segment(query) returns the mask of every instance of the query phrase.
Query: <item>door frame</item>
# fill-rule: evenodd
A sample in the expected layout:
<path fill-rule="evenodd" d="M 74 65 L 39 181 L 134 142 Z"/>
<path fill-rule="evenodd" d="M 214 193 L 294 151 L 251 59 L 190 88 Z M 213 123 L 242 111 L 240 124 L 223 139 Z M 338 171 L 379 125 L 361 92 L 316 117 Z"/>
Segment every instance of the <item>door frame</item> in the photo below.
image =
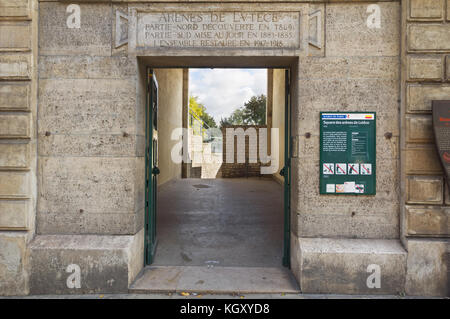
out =
<path fill-rule="evenodd" d="M 157 245 L 156 220 L 157 177 L 154 171 L 157 166 L 155 163 L 155 151 L 153 147 L 154 143 L 154 117 L 153 106 L 149 104 L 156 98 L 156 113 L 158 109 L 158 84 L 153 69 L 149 67 L 146 67 L 146 75 L 145 93 L 146 97 L 145 108 L 145 210 L 145 222 L 144 226 L 145 230 L 144 241 L 144 264 L 149 265 L 153 263 L 153 258 L 155 254 Z M 154 86 L 156 89 L 156 96 L 152 95 L 154 94 Z M 156 152 L 158 151 L 156 146 Z"/>
<path fill-rule="evenodd" d="M 292 140 L 293 142 L 291 128 L 292 124 L 291 117 L 291 80 L 290 82 L 291 74 L 291 68 L 285 70 L 285 118 L 284 122 L 285 126 L 284 139 L 284 188 L 283 194 L 284 198 L 283 203 L 284 212 L 283 247 L 283 255 L 282 262 L 284 266 L 290 269 L 290 258 L 291 254 L 290 249 L 290 229 L 291 217 L 290 213 L 291 199 L 291 156 Z"/>
<path fill-rule="evenodd" d="M 146 66 L 146 101 L 145 105 L 146 127 L 146 134 L 145 169 L 146 177 L 149 172 L 149 162 L 147 158 L 147 151 L 151 154 L 153 145 L 152 143 L 148 143 L 147 116 L 149 100 L 149 95 L 148 91 L 149 83 L 149 70 L 161 69 L 180 68 L 206 68 L 251 69 L 285 69 L 285 128 L 284 141 L 285 149 L 284 164 L 285 172 L 283 190 L 283 248 L 281 264 L 289 270 L 291 265 L 290 259 L 291 255 L 291 216 L 290 212 L 291 202 L 291 177 L 292 137 L 292 109 L 291 105 L 292 101 L 292 87 L 291 76 L 293 67 L 291 65 L 285 66 L 269 66 L 265 65 L 249 67 L 217 66 L 217 67 L 209 65 L 205 66 L 200 66 L 178 65 L 152 66 Z M 148 210 L 145 208 L 145 230 L 144 245 L 145 249 L 144 262 L 145 266 L 153 264 L 153 257 L 155 253 L 157 240 L 151 252 L 148 245 L 149 227 L 150 226 L 155 230 L 156 237 L 156 225 L 150 225 L 149 226 L 149 217 Z M 146 190 L 145 200 L 147 205 L 148 199 Z M 156 189 L 151 188 L 151 192 L 156 192 Z M 147 150 L 147 144 L 150 149 Z M 155 209 L 155 215 L 157 214 Z"/>

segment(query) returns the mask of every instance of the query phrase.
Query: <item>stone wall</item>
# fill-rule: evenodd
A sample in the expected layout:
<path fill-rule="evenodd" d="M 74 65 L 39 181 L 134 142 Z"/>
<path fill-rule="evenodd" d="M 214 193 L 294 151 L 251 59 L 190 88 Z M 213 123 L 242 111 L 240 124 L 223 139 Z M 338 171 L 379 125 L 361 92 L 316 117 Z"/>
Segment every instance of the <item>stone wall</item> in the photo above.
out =
<path fill-rule="evenodd" d="M 402 170 L 402 197 L 402 238 L 409 252 L 408 259 L 407 293 L 412 294 L 448 295 L 449 284 L 447 274 L 448 239 L 450 232 L 450 199 L 444 182 L 444 178 L 434 142 L 431 113 L 431 101 L 441 99 L 450 100 L 450 0 L 409 0 L 402 3 L 403 14 L 402 21 L 403 27 L 402 78 L 402 140 L 401 144 Z M 428 270 L 420 269 L 419 264 L 426 265 Z"/>
<path fill-rule="evenodd" d="M 28 293 L 29 260 L 27 245 L 33 235 L 35 226 L 36 188 L 36 93 L 37 83 L 36 79 L 37 43 L 37 1 L 31 0 L 0 0 L 0 295 L 20 295 Z"/>
<path fill-rule="evenodd" d="M 161 185 L 173 179 L 181 178 L 181 164 L 172 161 L 171 156 L 172 148 L 176 145 L 178 141 L 172 140 L 171 137 L 172 131 L 182 127 L 182 117 L 183 77 L 183 69 L 157 69 L 155 73 L 158 84 L 158 167 L 160 170 L 158 177 L 158 185 Z"/>
<path fill-rule="evenodd" d="M 278 147 L 278 158 L 279 164 L 277 173 L 273 174 L 274 179 L 281 183 L 285 182 L 284 181 L 284 177 L 279 174 L 279 173 L 284 166 L 285 156 L 284 157 L 285 147 L 285 90 L 285 70 L 281 69 L 273 69 L 273 85 L 272 90 L 273 90 L 272 113 L 272 123 L 271 128 L 276 128 L 279 130 Z"/>
<path fill-rule="evenodd" d="M 43 0 L 38 7 L 36 0 L 0 0 L 0 295 L 32 293 L 78 293 L 65 286 L 67 264 L 77 263 L 82 268 L 83 287 L 80 292 L 125 292 L 143 264 L 145 105 L 145 69 L 146 65 L 192 67 L 230 66 L 290 68 L 293 151 L 291 178 L 291 267 L 304 292 L 399 293 L 437 295 L 448 295 L 449 208 L 450 200 L 436 155 L 431 132 L 430 100 L 450 98 L 450 0 L 374 1 L 380 8 L 380 27 L 368 27 L 369 3 L 362 1 L 310 1 L 249 3 L 236 1 L 201 3 L 134 1 L 78 1 L 83 16 L 81 28 L 68 28 L 68 2 Z M 157 12 L 227 12 L 226 19 L 235 11 L 295 12 L 292 16 L 282 15 L 298 33 L 286 42 L 276 42 L 275 48 L 263 42 L 251 47 L 213 47 L 155 47 L 145 40 L 137 26 L 144 19 L 155 19 Z M 377 111 L 377 194 L 373 196 L 324 196 L 319 194 L 319 111 Z M 394 284 L 377 291 L 367 289 L 365 267 L 372 263 L 382 263 L 384 276 Z M 37 61 L 39 30 L 39 66 Z M 27 245 L 36 232 L 33 244 Z"/>
<path fill-rule="evenodd" d="M 334 3 L 309 7 L 311 13 L 320 10 L 324 16 L 324 43 L 321 51 L 310 51 L 308 57 L 300 57 L 297 83 L 293 78 L 292 85 L 293 98 L 298 93 L 298 103 L 292 102 L 293 134 L 299 149 L 298 157 L 292 159 L 291 211 L 292 215 L 292 230 L 296 237 L 309 237 L 395 239 L 399 237 L 399 135 L 400 40 L 401 30 L 400 26 L 401 10 L 399 2 L 377 2 L 380 9 L 381 21 L 381 28 L 369 28 L 367 24 L 367 3 L 350 2 Z M 376 157 L 377 167 L 376 196 L 340 196 L 319 194 L 319 141 L 320 137 L 319 120 L 319 111 L 364 111 L 377 113 L 376 143 L 377 151 Z"/>
<path fill-rule="evenodd" d="M 137 60 L 128 58 L 123 48 L 114 48 L 112 31 L 115 20 L 111 4 L 80 4 L 83 26 L 79 29 L 66 27 L 68 3 L 40 2 L 39 47 L 39 127 L 38 131 L 39 147 L 39 193 L 37 213 L 37 233 L 42 234 L 89 234 L 134 235 L 144 226 L 144 157 L 145 124 L 138 114 L 144 114 L 145 94 L 139 94 L 137 82 L 142 81 L 137 73 Z"/>
<path fill-rule="evenodd" d="M 68 294 L 106 292 L 127 292 L 130 285 L 144 265 L 144 236 L 145 140 L 146 66 L 140 63 L 136 57 L 129 58 L 125 46 L 115 39 L 115 23 L 119 12 L 126 15 L 127 5 L 114 5 L 110 2 L 74 2 L 80 7 L 72 8 L 70 3 L 41 1 L 39 5 L 39 34 L 38 149 L 38 192 L 36 230 L 37 234 L 29 246 L 31 270 L 29 281 L 31 294 Z M 80 287 L 72 287 L 65 282 L 73 269 L 80 269 Z M 79 11 L 81 20 L 78 26 L 70 17 Z"/>

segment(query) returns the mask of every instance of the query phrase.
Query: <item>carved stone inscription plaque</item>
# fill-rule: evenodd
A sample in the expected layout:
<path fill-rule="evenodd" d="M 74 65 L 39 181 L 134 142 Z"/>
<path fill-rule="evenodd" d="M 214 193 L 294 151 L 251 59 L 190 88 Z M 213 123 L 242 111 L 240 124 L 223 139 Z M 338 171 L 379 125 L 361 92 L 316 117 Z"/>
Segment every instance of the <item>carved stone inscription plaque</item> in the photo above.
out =
<path fill-rule="evenodd" d="M 450 100 L 446 101 L 433 101 L 432 105 L 433 115 L 433 123 L 435 139 L 438 150 L 443 168 L 446 174 L 448 186 L 450 187 Z"/>
<path fill-rule="evenodd" d="M 300 49 L 300 12 L 157 12 L 149 13 L 137 12 L 137 37 L 136 41 L 137 47 L 170 48 L 261 48 Z"/>

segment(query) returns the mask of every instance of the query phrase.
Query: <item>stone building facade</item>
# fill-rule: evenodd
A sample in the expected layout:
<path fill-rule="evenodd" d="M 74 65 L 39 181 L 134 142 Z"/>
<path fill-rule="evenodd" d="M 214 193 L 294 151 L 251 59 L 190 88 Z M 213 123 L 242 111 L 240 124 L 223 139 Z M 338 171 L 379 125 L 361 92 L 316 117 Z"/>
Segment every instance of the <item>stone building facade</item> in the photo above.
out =
<path fill-rule="evenodd" d="M 145 67 L 258 67 L 290 69 L 292 157 L 291 164 L 290 238 L 291 270 L 304 293 L 396 294 L 446 296 L 449 292 L 449 229 L 450 197 L 436 153 L 431 126 L 431 100 L 450 100 L 450 0 L 397 0 L 373 1 L 345 0 L 226 1 L 106 0 L 99 1 L 79 0 L 0 0 L 0 295 L 7 295 L 126 292 L 144 265 L 144 248 Z M 377 111 L 377 195 L 341 197 L 319 194 L 319 115 L 320 111 Z M 188 32 L 181 31 L 178 39 L 165 31 L 167 25 L 181 25 L 177 13 L 206 28 L 228 23 L 232 25 L 249 23 L 268 33 L 246 34 L 241 40 L 224 42 L 204 34 L 196 41 L 187 37 Z M 380 289 L 366 285 L 368 265 L 380 265 L 382 282 Z M 81 268 L 83 286 L 77 289 L 68 288 L 66 280 L 73 264 Z M 164 18 L 160 33 L 148 26 L 158 24 Z"/>

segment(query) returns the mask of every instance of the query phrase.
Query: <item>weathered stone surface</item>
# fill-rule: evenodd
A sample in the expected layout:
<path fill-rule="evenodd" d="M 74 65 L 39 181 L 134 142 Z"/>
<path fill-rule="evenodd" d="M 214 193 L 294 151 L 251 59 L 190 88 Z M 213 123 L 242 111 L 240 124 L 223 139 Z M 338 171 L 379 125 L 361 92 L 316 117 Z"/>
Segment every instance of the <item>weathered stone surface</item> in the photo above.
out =
<path fill-rule="evenodd" d="M 29 200 L 0 200 L 0 230 L 26 230 L 29 225 L 28 221 L 29 209 Z"/>
<path fill-rule="evenodd" d="M 427 115 L 406 115 L 405 120 L 406 118 L 406 141 L 409 143 L 430 143 L 434 141 L 432 124 L 432 120 L 431 116 Z"/>
<path fill-rule="evenodd" d="M 46 137 L 45 132 L 39 133 L 39 141 L 38 145 L 39 149 L 39 155 L 44 156 L 134 156 L 136 153 L 136 135 L 112 134 L 94 134 L 78 135 L 52 134 Z"/>
<path fill-rule="evenodd" d="M 294 214 L 293 223 L 297 221 L 298 225 L 294 226 L 302 237 L 335 237 L 368 238 L 382 238 L 389 239 L 398 237 L 398 177 L 397 160 L 377 158 L 377 166 L 386 169 L 377 171 L 377 194 L 373 196 L 319 196 L 319 174 L 307 174 L 303 172 L 315 172 L 319 170 L 318 153 L 317 158 L 311 157 L 302 157 L 291 160 L 292 172 L 292 183 L 297 192 L 292 192 L 293 202 L 290 207 Z"/>
<path fill-rule="evenodd" d="M 450 7 L 449 3 L 450 5 L 450 0 L 447 0 L 447 15 L 446 15 L 447 17 L 447 21 L 450 21 Z"/>
<path fill-rule="evenodd" d="M 207 6 L 203 3 L 190 3 L 188 7 L 182 3 L 156 3 L 145 8 L 137 6 L 130 8 L 129 21 L 129 39 L 128 48 L 129 52 L 139 55 L 165 54 L 172 52 L 178 55 L 176 51 L 183 50 L 190 55 L 192 48 L 199 49 L 192 32 L 186 32 L 187 24 L 183 24 L 182 30 L 177 32 L 184 41 L 183 45 L 180 40 L 170 41 L 161 47 L 158 34 L 156 41 L 142 40 L 146 24 L 150 20 L 160 19 L 154 13 L 172 13 L 176 12 L 185 14 L 194 13 L 194 20 L 198 15 L 202 15 L 203 21 L 196 21 L 199 26 L 207 28 L 213 25 L 201 23 L 210 21 L 203 14 L 210 11 L 224 22 L 220 23 L 230 31 L 230 25 L 240 25 L 235 22 L 248 23 L 260 27 L 261 19 L 265 17 L 266 22 L 261 29 L 273 31 L 273 25 L 269 19 L 274 13 L 287 14 L 292 17 L 292 23 L 288 25 L 285 20 L 281 25 L 288 26 L 292 33 L 279 33 L 274 36 L 270 34 L 259 33 L 251 34 L 252 38 L 263 41 L 253 43 L 249 46 L 244 40 L 248 38 L 245 32 L 235 35 L 223 42 L 215 41 L 216 31 L 209 35 L 201 34 L 196 37 L 208 38 L 201 45 L 209 50 L 198 50 L 198 55 L 220 55 L 224 54 L 223 48 L 231 55 L 242 54 L 251 56 L 265 54 L 263 50 L 277 51 L 280 55 L 308 55 L 308 42 L 309 38 L 307 33 L 308 11 L 309 7 L 307 3 L 265 3 L 255 4 L 244 3 L 226 4 L 217 2 Z M 292 42 L 292 38 L 297 39 L 298 21 L 300 15 L 300 48 L 292 48 L 292 44 L 287 46 L 286 42 Z M 170 22 L 176 29 L 180 24 L 180 19 Z M 237 12 L 236 18 L 230 19 L 229 13 Z M 145 34 L 150 34 L 154 27 L 149 26 Z M 172 35 L 165 36 L 161 39 L 173 39 Z M 168 24 L 161 23 L 164 27 Z M 238 42 L 234 41 L 237 36 Z"/>
<path fill-rule="evenodd" d="M 39 46 L 41 55 L 87 55 L 110 56 L 112 47 L 112 15 L 111 4 L 103 4 L 99 3 L 93 4 L 79 4 L 80 8 L 81 24 L 80 28 L 68 28 L 67 21 L 71 13 L 66 12 L 68 3 L 40 3 L 39 18 Z"/>
<path fill-rule="evenodd" d="M 385 160 L 394 159 L 399 159 L 399 137 L 397 136 L 392 136 L 391 138 L 387 138 L 383 135 L 384 136 L 377 135 L 376 140 L 377 153 L 380 160 L 381 159 Z M 385 134 L 387 133 L 386 131 Z"/>
<path fill-rule="evenodd" d="M 442 170 L 441 165 L 435 145 L 422 145 L 420 146 L 410 147 L 404 150 L 405 158 L 405 170 L 407 174 L 412 174 L 421 175 L 425 174 L 432 175 L 442 174 Z"/>
<path fill-rule="evenodd" d="M 325 104 L 328 111 L 357 111 L 363 109 L 367 111 L 376 111 L 378 119 L 377 124 L 377 132 L 379 127 L 383 122 L 380 118 L 379 113 L 389 113 L 391 119 L 397 116 L 397 112 L 392 112 L 392 110 L 398 108 L 398 81 L 381 79 L 322 79 L 300 80 L 299 100 L 301 105 L 299 115 L 305 117 L 309 118 L 310 125 L 315 124 L 318 129 L 319 121 L 315 122 L 311 121 L 311 114 L 312 110 L 318 116 L 320 111 Z"/>
<path fill-rule="evenodd" d="M 109 213 L 82 213 L 78 212 L 66 213 L 62 212 L 50 213 L 42 212 L 38 213 L 36 224 L 38 234 L 96 234 L 119 235 L 127 235 L 134 234 L 144 226 L 144 211 L 142 210 L 135 214 Z"/>
<path fill-rule="evenodd" d="M 0 138 L 30 138 L 30 118 L 29 114 L 25 115 L 12 115 L 0 114 Z"/>
<path fill-rule="evenodd" d="M 37 223 L 37 231 L 41 234 L 135 234 L 144 224 L 144 189 L 145 167 L 143 158 L 126 157 L 122 158 L 56 157 L 58 158 L 42 158 L 40 168 L 41 187 L 40 191 L 41 197 L 38 204 Z"/>
<path fill-rule="evenodd" d="M 300 57 L 300 67 L 298 71 L 299 79 L 344 79 L 380 79 L 399 80 L 399 61 L 398 57 L 371 57 L 359 56 L 357 57 Z"/>
<path fill-rule="evenodd" d="M 25 168 L 29 166 L 30 161 L 29 146 L 28 144 L 23 144 L 11 143 L 9 144 L 0 144 L 0 168 Z"/>
<path fill-rule="evenodd" d="M 408 56 L 408 80 L 422 80 L 439 81 L 443 79 L 444 73 L 444 67 L 443 58 L 440 56 Z"/>
<path fill-rule="evenodd" d="M 403 292 L 406 269 L 406 253 L 398 240 L 350 239 L 313 238 L 298 238 L 299 251 L 297 263 L 300 266 L 292 270 L 300 284 L 303 293 L 326 293 L 349 294 L 397 294 Z M 368 278 L 374 271 L 368 269 L 368 265 L 378 265 L 380 269 L 380 288 L 369 288 L 367 284 Z"/>
<path fill-rule="evenodd" d="M 407 244 L 408 255 L 407 262 L 407 269 L 405 289 L 408 295 L 433 296 L 448 296 L 449 291 L 448 282 L 447 264 L 446 259 L 448 242 L 444 241 L 433 241 L 410 239 Z"/>
<path fill-rule="evenodd" d="M 29 22 L 21 23 L 0 22 L 0 51 L 5 50 L 29 50 L 31 47 L 31 39 L 30 35 L 31 29 L 28 23 Z"/>
<path fill-rule="evenodd" d="M 407 206 L 406 210 L 406 214 L 408 229 L 408 235 L 416 236 L 417 235 L 422 235 L 426 236 L 430 235 L 435 236 L 446 236 L 450 235 L 450 208 L 433 207 Z"/>
<path fill-rule="evenodd" d="M 296 229 L 296 234 L 301 235 L 315 237 L 331 236 L 357 238 L 372 238 L 393 239 L 399 236 L 398 229 L 399 225 L 397 213 L 393 213 L 387 214 L 378 210 L 372 213 L 365 212 L 371 208 L 365 209 L 354 209 L 355 206 L 347 205 L 343 210 L 348 211 L 353 209 L 355 214 L 344 212 L 340 210 L 333 211 L 329 211 L 325 213 L 311 213 L 293 212 L 293 220 L 297 221 L 292 227 Z M 391 212 L 399 209 L 399 205 L 394 203 L 382 205 Z M 360 205 L 364 205 L 370 201 L 360 201 Z"/>
<path fill-rule="evenodd" d="M 443 182 L 442 177 L 434 176 L 425 177 L 413 176 L 408 176 L 406 180 L 406 202 L 412 204 L 434 204 L 436 205 L 443 204 Z"/>
<path fill-rule="evenodd" d="M 8 111 L 9 110 L 16 111 L 23 110 L 29 110 L 29 99 L 30 87 L 28 83 L 17 83 L 5 82 L 0 84 L 0 110 Z"/>
<path fill-rule="evenodd" d="M 398 121 L 398 113 L 391 111 L 399 108 L 399 63 L 398 58 L 378 57 L 343 57 L 325 58 L 301 58 L 300 62 L 298 88 L 298 122 L 296 126 L 302 130 L 296 133 L 302 137 L 307 131 L 318 136 L 319 132 L 319 110 L 323 110 L 325 105 L 327 111 L 353 111 L 364 110 L 377 111 L 377 134 L 383 135 L 387 132 L 391 132 L 395 136 L 399 136 Z"/>
<path fill-rule="evenodd" d="M 23 54 L 5 54 L 0 56 L 0 79 L 7 79 L 5 80 L 14 79 L 30 79 L 31 77 L 30 56 Z"/>
<path fill-rule="evenodd" d="M 370 29 L 367 25 L 367 20 L 369 16 L 367 12 L 367 4 L 344 3 L 334 4 L 328 4 L 326 7 L 326 56 L 398 56 L 399 52 L 400 36 L 400 7 L 398 2 L 392 2 L 390 3 L 378 3 L 381 10 L 381 28 L 376 28 Z"/>
<path fill-rule="evenodd" d="M 43 56 L 40 58 L 39 69 L 39 79 L 46 79 L 116 79 L 135 78 L 136 74 L 136 60 L 128 58 L 127 56 L 106 57 L 96 56 Z"/>
<path fill-rule="evenodd" d="M 308 32 L 309 36 L 308 43 L 308 52 L 309 56 L 325 56 L 325 47 L 324 43 L 325 39 L 325 21 L 324 17 L 325 13 L 325 4 L 309 4 L 308 25 Z"/>
<path fill-rule="evenodd" d="M 410 24 L 407 28 L 408 37 L 407 35 L 408 44 L 407 42 L 408 51 L 443 51 L 450 50 L 450 24 Z"/>
<path fill-rule="evenodd" d="M 28 172 L 16 171 L 0 171 L 0 197 L 7 198 L 21 198 L 28 197 L 29 195 L 30 184 Z"/>
<path fill-rule="evenodd" d="M 136 47 L 141 48 L 204 48 L 232 48 L 247 49 L 251 48 L 262 49 L 299 49 L 301 40 L 300 23 L 300 11 L 259 12 L 243 11 L 237 13 L 224 10 L 218 12 L 203 12 L 183 13 L 190 18 L 187 22 L 183 19 L 174 19 L 167 24 L 165 12 L 140 12 L 132 16 L 132 20 L 136 16 Z M 236 35 L 232 33 L 221 33 L 222 28 L 211 29 L 211 25 L 222 26 L 234 26 L 230 30 L 240 31 Z M 165 32 L 161 38 L 161 30 L 167 31 L 169 26 L 178 32 Z M 279 33 L 279 25 L 292 32 Z M 250 28 L 238 28 L 245 23 L 249 23 Z M 196 28 L 192 28 L 194 21 Z M 276 33 L 275 37 L 270 34 Z M 267 32 L 256 32 L 262 30 Z"/>
<path fill-rule="evenodd" d="M 83 214 L 100 213 L 132 214 L 136 213 L 135 204 L 135 194 L 136 162 L 135 158 L 81 157 L 51 157 L 41 159 L 39 168 L 40 182 L 40 196 L 38 214 L 49 213 L 79 213 L 83 209 Z"/>
<path fill-rule="evenodd" d="M 129 286 L 143 266 L 143 248 L 144 230 L 133 236 L 60 235 L 38 235 L 30 245 L 31 261 L 30 294 L 73 294 L 96 293 L 127 293 Z M 74 271 L 67 271 L 69 265 L 78 265 L 80 269 L 81 288 L 68 288 L 67 284 L 68 278 Z"/>
<path fill-rule="evenodd" d="M 409 0 L 409 16 L 410 20 L 442 20 L 444 16 L 444 10 L 445 0 Z"/>
<path fill-rule="evenodd" d="M 399 159 L 399 140 L 398 136 L 393 136 L 389 139 L 382 135 L 377 135 L 376 140 L 377 152 L 378 160 Z M 320 152 L 320 135 L 313 135 L 307 139 L 304 135 L 298 137 L 298 147 L 299 151 L 296 157 L 307 158 L 311 158 L 318 159 Z"/>
<path fill-rule="evenodd" d="M 291 231 L 290 236 L 290 266 L 291 270 L 297 281 L 297 282 L 301 288 L 301 275 L 300 273 L 301 269 L 300 265 L 301 259 L 301 254 L 299 242 L 299 238 L 296 231 Z"/>
<path fill-rule="evenodd" d="M 10 295 L 14 296 L 19 295 L 27 295 L 29 292 L 29 288 L 27 279 L 29 274 L 29 259 L 26 244 L 27 246 L 27 234 L 23 232 L 0 232 L 0 291 L 1 295 Z"/>
<path fill-rule="evenodd" d="M 446 80 L 449 81 L 450 81 L 450 55 L 447 55 L 446 58 Z"/>
<path fill-rule="evenodd" d="M 448 206 L 450 206 L 450 193 L 448 183 L 446 183 L 445 186 L 445 204 Z"/>
<path fill-rule="evenodd" d="M 28 17 L 29 15 L 29 0 L 0 0 L 0 17 Z"/>
<path fill-rule="evenodd" d="M 127 133 L 131 135 L 136 131 L 136 85 L 134 80 L 80 79 L 48 79 L 40 81 L 39 86 L 40 109 L 39 116 L 41 133 L 47 131 L 57 134 L 120 134 Z"/>
<path fill-rule="evenodd" d="M 437 100 L 447 99 L 450 95 L 450 86 L 446 85 L 422 85 L 412 84 L 407 86 L 407 108 L 408 112 L 417 113 L 431 113 L 431 100 Z"/>

